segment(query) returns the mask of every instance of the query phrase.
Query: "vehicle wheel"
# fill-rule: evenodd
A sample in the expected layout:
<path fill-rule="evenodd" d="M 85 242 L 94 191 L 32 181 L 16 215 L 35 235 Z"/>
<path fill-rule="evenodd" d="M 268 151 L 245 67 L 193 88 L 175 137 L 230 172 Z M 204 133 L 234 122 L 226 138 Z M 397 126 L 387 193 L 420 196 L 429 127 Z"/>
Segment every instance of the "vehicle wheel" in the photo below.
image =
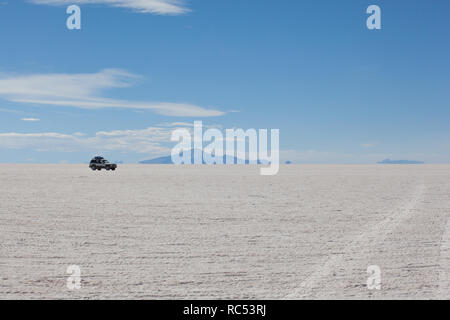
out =
<path fill-rule="evenodd" d="M 112 171 L 115 171 L 115 168 L 111 168 Z"/>
<path fill-rule="evenodd" d="M 91 168 L 94 172 L 96 169 L 95 167 L 91 167 Z"/>
<path fill-rule="evenodd" d="M 97 168 L 98 171 L 101 171 L 101 168 Z"/>
<path fill-rule="evenodd" d="M 108 171 L 111 169 L 108 167 L 104 168 Z"/>

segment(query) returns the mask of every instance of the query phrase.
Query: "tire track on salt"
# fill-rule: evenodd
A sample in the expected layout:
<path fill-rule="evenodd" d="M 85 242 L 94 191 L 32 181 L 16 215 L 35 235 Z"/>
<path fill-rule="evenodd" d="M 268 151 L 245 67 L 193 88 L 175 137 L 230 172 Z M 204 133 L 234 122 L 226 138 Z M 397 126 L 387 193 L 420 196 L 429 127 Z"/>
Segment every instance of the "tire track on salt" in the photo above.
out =
<path fill-rule="evenodd" d="M 441 239 L 440 257 L 439 266 L 440 264 L 439 277 L 439 289 L 438 291 L 439 295 L 436 299 L 446 299 L 444 300 L 450 299 L 450 216 L 447 220 L 447 224 Z"/>
<path fill-rule="evenodd" d="M 359 247 L 369 247 L 381 241 L 391 232 L 404 220 L 411 214 L 417 203 L 423 199 L 424 193 L 426 188 L 423 183 L 417 186 L 410 200 L 394 210 L 390 211 L 386 218 L 367 230 L 348 238 L 353 238 L 347 246 L 345 246 L 342 253 L 335 254 L 327 260 L 324 264 L 305 279 L 294 292 L 285 296 L 283 299 L 306 299 L 312 296 L 314 288 L 319 288 L 320 284 L 335 270 L 345 264 L 345 257 L 354 252 Z M 450 245 L 446 247 L 450 255 Z M 449 231 L 450 226 L 448 224 L 447 231 Z"/>

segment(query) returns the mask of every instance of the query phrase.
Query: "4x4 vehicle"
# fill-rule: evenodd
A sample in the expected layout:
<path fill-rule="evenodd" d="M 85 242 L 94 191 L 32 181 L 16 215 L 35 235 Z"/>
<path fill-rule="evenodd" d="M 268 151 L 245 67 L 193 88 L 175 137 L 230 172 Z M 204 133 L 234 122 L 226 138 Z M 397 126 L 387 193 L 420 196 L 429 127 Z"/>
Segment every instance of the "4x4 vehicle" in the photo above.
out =
<path fill-rule="evenodd" d="M 110 170 L 114 171 L 117 167 L 117 165 L 109 162 L 102 157 L 94 157 L 90 162 L 89 167 L 93 170 L 100 170 L 105 169 L 109 171 Z"/>

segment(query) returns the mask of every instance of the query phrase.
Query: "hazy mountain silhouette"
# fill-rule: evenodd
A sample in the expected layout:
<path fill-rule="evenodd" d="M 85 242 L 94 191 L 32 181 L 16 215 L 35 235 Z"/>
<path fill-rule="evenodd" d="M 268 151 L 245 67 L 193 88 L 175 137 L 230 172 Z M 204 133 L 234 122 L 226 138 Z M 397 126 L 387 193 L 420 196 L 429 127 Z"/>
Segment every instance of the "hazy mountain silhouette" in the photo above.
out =
<path fill-rule="evenodd" d="M 170 155 L 168 156 L 160 157 L 152 159 L 140 161 L 139 163 L 142 164 L 173 164 L 171 156 Z M 192 149 L 191 152 L 191 163 L 194 164 L 194 149 Z M 239 159 L 237 157 L 233 157 L 233 164 L 237 164 Z M 266 161 L 262 161 L 258 160 L 257 164 L 267 164 L 270 162 Z M 224 164 L 226 164 L 226 157 L 225 154 L 222 158 Z M 245 160 L 245 164 L 250 164 L 249 160 Z M 203 159 L 203 164 L 206 164 L 204 160 Z M 205 155 L 204 151 L 202 155 Z"/>
<path fill-rule="evenodd" d="M 425 163 L 421 161 L 405 160 L 396 160 L 386 159 L 377 163 L 379 164 L 423 164 Z"/>

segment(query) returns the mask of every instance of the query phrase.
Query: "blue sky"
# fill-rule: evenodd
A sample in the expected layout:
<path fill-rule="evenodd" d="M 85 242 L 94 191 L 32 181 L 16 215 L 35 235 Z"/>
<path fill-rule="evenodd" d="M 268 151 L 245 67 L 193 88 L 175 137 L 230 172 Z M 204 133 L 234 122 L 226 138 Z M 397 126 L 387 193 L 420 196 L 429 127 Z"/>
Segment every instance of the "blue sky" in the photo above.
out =
<path fill-rule="evenodd" d="M 0 0 L 0 162 L 87 162 L 93 155 L 102 154 L 111 160 L 131 163 L 170 153 L 170 133 L 173 128 L 188 126 L 196 120 L 222 128 L 280 128 L 281 159 L 302 163 L 373 163 L 386 158 L 423 160 L 429 163 L 450 163 L 450 22 L 448 18 L 450 3 L 446 0 L 349 1 L 319 0 L 296 1 L 292 0 L 207 0 L 173 1 L 153 0 L 143 1 L 109 0 L 87 1 L 43 0 L 15 1 Z M 66 29 L 66 7 L 77 3 L 82 9 L 82 30 Z M 366 29 L 366 8 L 372 4 L 380 5 L 382 12 L 382 30 Z"/>

